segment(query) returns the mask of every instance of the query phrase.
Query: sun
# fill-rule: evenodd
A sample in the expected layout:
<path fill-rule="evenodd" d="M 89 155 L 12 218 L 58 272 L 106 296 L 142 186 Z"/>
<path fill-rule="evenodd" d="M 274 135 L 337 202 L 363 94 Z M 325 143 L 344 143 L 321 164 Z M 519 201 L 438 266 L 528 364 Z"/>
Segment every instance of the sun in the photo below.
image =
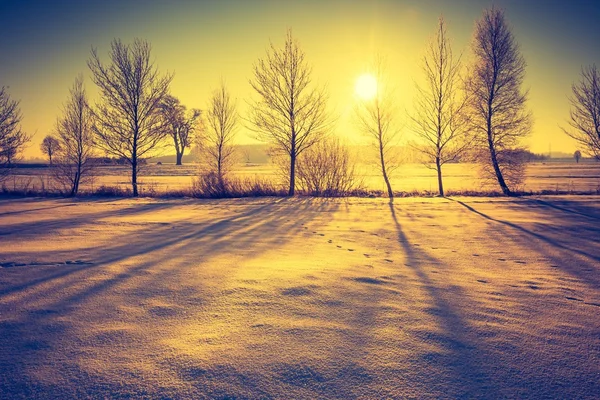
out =
<path fill-rule="evenodd" d="M 377 93 L 377 81 L 375 77 L 369 73 L 365 73 L 358 77 L 355 86 L 355 91 L 358 97 L 364 100 L 369 100 L 375 97 Z"/>

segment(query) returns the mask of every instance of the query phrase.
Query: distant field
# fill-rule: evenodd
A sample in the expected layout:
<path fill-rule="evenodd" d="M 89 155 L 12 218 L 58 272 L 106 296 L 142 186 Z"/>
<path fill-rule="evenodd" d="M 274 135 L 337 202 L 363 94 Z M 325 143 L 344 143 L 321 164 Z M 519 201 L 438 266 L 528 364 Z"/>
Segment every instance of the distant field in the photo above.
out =
<path fill-rule="evenodd" d="M 528 164 L 524 186 L 518 189 L 526 191 L 598 191 L 600 187 L 600 163 L 592 162 L 583 162 L 579 164 L 559 160 Z M 164 192 L 189 188 L 198 172 L 198 167 L 195 163 L 179 166 L 172 164 L 152 164 L 145 167 L 141 173 L 139 180 L 142 191 Z M 421 164 L 404 164 L 392 178 L 392 185 L 395 191 L 410 192 L 437 191 L 436 172 Z M 446 191 L 486 190 L 496 189 L 496 186 L 484 186 L 484 182 L 478 177 L 476 164 L 449 164 L 444 167 L 444 183 Z M 16 168 L 13 176 L 3 183 L 7 189 L 18 189 L 26 187 L 39 189 L 43 185 L 47 188 L 53 188 L 48 168 Z M 130 187 L 130 170 L 125 166 L 103 166 L 97 170 L 97 174 L 89 184 L 83 186 L 84 190 L 94 189 L 102 185 L 109 186 Z M 276 168 L 270 164 L 238 164 L 233 171 L 237 176 L 261 176 L 276 180 L 280 179 Z M 366 189 L 384 191 L 384 184 L 375 166 L 358 165 L 359 177 Z"/>

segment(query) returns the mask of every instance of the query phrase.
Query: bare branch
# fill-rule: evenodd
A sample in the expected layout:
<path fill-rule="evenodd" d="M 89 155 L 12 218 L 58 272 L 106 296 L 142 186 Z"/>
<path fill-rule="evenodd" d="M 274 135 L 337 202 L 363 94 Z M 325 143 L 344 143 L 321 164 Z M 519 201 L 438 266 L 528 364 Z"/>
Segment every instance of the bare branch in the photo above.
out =
<path fill-rule="evenodd" d="M 580 81 L 572 85 L 572 94 L 569 98 L 571 105 L 569 124 L 570 129 L 562 128 L 565 133 L 577 141 L 590 156 L 600 159 L 600 74 L 595 64 L 582 68 L 581 73 Z"/>
<path fill-rule="evenodd" d="M 291 30 L 288 30 L 283 49 L 276 48 L 272 43 L 264 59 L 259 59 L 254 66 L 254 77 L 250 84 L 257 94 L 259 99 L 250 104 L 250 116 L 251 128 L 257 133 L 259 138 L 272 142 L 280 151 L 284 151 L 290 158 L 290 182 L 289 195 L 293 195 L 295 188 L 295 166 L 297 156 L 320 140 L 331 127 L 332 121 L 327 112 L 326 107 L 328 96 L 323 88 L 311 89 L 311 68 L 305 63 L 305 54 L 300 48 L 298 42 L 293 39 Z"/>
<path fill-rule="evenodd" d="M 91 57 L 88 61 L 88 65 L 93 75 L 93 80 L 100 90 L 101 98 L 94 111 L 95 121 L 93 129 L 97 139 L 97 144 L 107 153 L 127 160 L 132 165 L 132 179 L 133 195 L 137 197 L 137 176 L 140 159 L 150 156 L 164 138 L 164 131 L 159 106 L 166 95 L 173 75 L 160 76 L 150 57 L 151 47 L 148 42 L 138 39 L 131 45 L 126 45 L 116 38 L 111 44 L 109 55 L 111 64 L 105 65 L 101 62 L 96 49 L 92 49 Z"/>
<path fill-rule="evenodd" d="M 530 112 L 526 108 L 527 92 L 521 89 L 525 74 L 526 63 L 512 34 L 505 20 L 504 13 L 498 9 L 493 7 L 486 11 L 476 25 L 472 47 L 475 59 L 470 68 L 470 75 L 465 87 L 469 96 L 470 127 L 477 144 L 477 157 L 486 173 L 492 172 L 505 195 L 512 194 L 507 184 L 517 184 L 522 180 L 524 168 L 521 158 L 512 156 L 519 154 L 518 150 L 521 139 L 530 133 L 532 124 Z"/>

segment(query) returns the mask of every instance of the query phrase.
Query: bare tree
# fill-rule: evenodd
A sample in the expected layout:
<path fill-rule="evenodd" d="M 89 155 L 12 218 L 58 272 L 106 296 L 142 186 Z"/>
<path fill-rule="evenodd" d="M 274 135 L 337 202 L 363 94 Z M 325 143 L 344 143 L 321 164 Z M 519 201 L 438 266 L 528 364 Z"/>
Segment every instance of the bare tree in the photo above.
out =
<path fill-rule="evenodd" d="M 219 181 L 223 181 L 223 177 L 229 170 L 234 161 L 235 148 L 232 143 L 236 132 L 238 117 L 235 100 L 232 99 L 223 82 L 220 87 L 214 91 L 208 105 L 206 116 L 207 122 L 206 131 L 202 145 L 207 155 L 207 161 L 210 171 L 216 173 Z"/>
<path fill-rule="evenodd" d="M 68 100 L 63 107 L 62 116 L 58 118 L 55 129 L 59 144 L 57 154 L 57 159 L 53 169 L 55 178 L 66 187 L 68 187 L 71 196 L 76 196 L 80 188 L 80 184 L 90 177 L 94 167 L 93 157 L 94 145 L 93 124 L 94 120 L 92 111 L 89 104 L 83 82 L 83 78 L 80 74 L 76 79 L 70 91 Z"/>
<path fill-rule="evenodd" d="M 56 154 L 60 147 L 59 140 L 55 137 L 51 135 L 47 135 L 43 140 L 40 146 L 41 151 L 48 156 L 49 160 L 49 164 L 52 165 L 52 157 Z"/>
<path fill-rule="evenodd" d="M 413 128 L 420 141 L 416 147 L 425 157 L 425 161 L 429 166 L 432 162 L 437 173 L 439 195 L 444 197 L 444 191 L 442 175 L 442 168 L 445 163 L 457 161 L 469 147 L 470 141 L 467 136 L 468 130 L 465 120 L 465 113 L 467 98 L 462 91 L 460 73 L 461 65 L 460 58 L 454 59 L 452 49 L 448 39 L 444 20 L 440 16 L 438 28 L 435 36 L 428 46 L 424 57 L 422 66 L 425 76 L 425 84 L 421 86 L 417 85 L 417 91 L 414 114 L 411 118 L 413 123 Z"/>
<path fill-rule="evenodd" d="M 581 151 L 577 150 L 574 153 L 574 157 L 576 161 L 576 163 L 580 163 L 579 162 L 582 156 Z"/>
<path fill-rule="evenodd" d="M 526 63 L 520 52 L 519 47 L 506 22 L 503 11 L 493 7 L 484 12 L 482 17 L 476 24 L 472 48 L 475 58 L 470 68 L 470 74 L 466 87 L 469 97 L 470 126 L 480 147 L 479 160 L 483 165 L 485 170 L 492 172 L 505 195 L 512 195 L 508 184 L 517 183 L 523 176 L 523 163 L 521 157 L 513 157 L 522 138 L 531 132 L 531 114 L 526 109 L 527 92 L 521 89 L 524 80 Z"/>
<path fill-rule="evenodd" d="M 327 114 L 326 105 L 328 97 L 324 89 L 311 87 L 311 69 L 305 61 L 305 55 L 297 41 L 293 39 L 291 30 L 288 30 L 284 47 L 280 49 L 271 44 L 265 59 L 259 59 L 254 66 L 254 79 L 249 82 L 260 98 L 251 104 L 249 120 L 260 137 L 273 143 L 276 148 L 289 156 L 289 197 L 295 194 L 295 173 L 297 157 L 305 150 L 309 148 L 323 137 L 331 126 L 331 120 Z"/>
<path fill-rule="evenodd" d="M 0 178 L 8 174 L 9 168 L 25 145 L 30 140 L 30 136 L 21 130 L 21 125 L 22 115 L 19 108 L 19 102 L 11 99 L 5 87 L 0 87 Z"/>
<path fill-rule="evenodd" d="M 106 66 L 101 62 L 96 49 L 92 49 L 88 65 L 93 75 L 93 80 L 100 90 L 101 99 L 94 112 L 95 122 L 93 129 L 97 139 L 97 143 L 106 153 L 126 160 L 132 167 L 131 180 L 134 197 L 138 195 L 137 177 L 140 165 L 140 160 L 151 155 L 164 138 L 164 127 L 159 109 L 161 103 L 167 94 L 172 75 L 161 76 L 150 57 L 151 47 L 149 43 L 136 38 L 132 45 L 126 45 L 116 38 L 111 44 L 110 58 L 111 64 Z"/>
<path fill-rule="evenodd" d="M 588 154 L 598 159 L 600 158 L 600 74 L 595 64 L 582 68 L 580 82 L 572 84 L 572 95 L 569 99 L 571 104 L 570 118 L 569 123 L 571 129 L 567 129 L 563 128 L 563 131 L 582 145 Z"/>
<path fill-rule="evenodd" d="M 185 105 L 181 104 L 179 99 L 171 95 L 166 95 L 160 105 L 160 111 L 162 115 L 165 126 L 165 131 L 173 140 L 176 153 L 176 165 L 182 165 L 182 158 L 186 149 L 190 147 L 194 140 L 194 135 L 198 128 L 198 124 L 201 114 L 201 110 L 197 109 L 191 109 L 188 111 Z"/>
<path fill-rule="evenodd" d="M 400 136 L 400 129 L 397 119 L 397 110 L 394 104 L 392 93 L 386 81 L 386 77 L 384 73 L 384 63 L 380 57 L 375 63 L 377 87 L 377 91 L 374 97 L 371 99 L 360 100 L 355 110 L 355 115 L 359 128 L 365 135 L 371 139 L 377 151 L 378 164 L 387 189 L 389 199 L 393 199 L 394 195 L 390 180 L 390 176 L 399 165 L 398 152 L 398 147 Z"/>

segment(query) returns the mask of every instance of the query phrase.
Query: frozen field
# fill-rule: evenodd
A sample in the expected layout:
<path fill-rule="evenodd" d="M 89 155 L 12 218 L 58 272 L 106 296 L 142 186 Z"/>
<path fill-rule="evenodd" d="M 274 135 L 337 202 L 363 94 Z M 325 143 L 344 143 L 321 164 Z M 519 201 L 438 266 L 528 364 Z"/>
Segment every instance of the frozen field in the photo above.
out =
<path fill-rule="evenodd" d="M 274 199 L 209 201 L 132 199 L 112 200 L 0 200 L 0 398 L 367 398 L 597 398 L 600 391 L 600 197 L 513 198 L 399 199 L 392 207 L 383 199 Z"/>
<path fill-rule="evenodd" d="M 573 191 L 600 192 L 600 163 L 587 160 L 579 164 L 572 161 L 556 161 L 541 163 L 532 163 L 528 165 L 523 186 L 515 189 L 527 191 L 551 191 L 568 192 Z M 198 166 L 190 163 L 179 167 L 173 164 L 149 165 L 143 168 L 139 180 L 141 193 L 155 192 L 159 193 L 176 190 L 187 190 L 191 187 L 193 179 L 198 173 Z M 421 164 L 403 164 L 392 176 L 391 182 L 395 192 L 429 191 L 437 192 L 437 176 L 435 171 Z M 495 182 L 490 186 L 482 186 L 482 182 L 478 175 L 478 166 L 473 164 L 446 164 L 444 168 L 444 186 L 447 191 L 466 191 L 499 190 Z M 4 184 L 8 189 L 28 187 L 40 188 L 43 183 L 47 189 L 53 186 L 47 175 L 50 171 L 46 168 L 15 169 L 15 177 L 9 177 Z M 96 188 L 102 185 L 130 188 L 130 168 L 123 166 L 100 167 L 92 182 L 84 185 L 84 190 Z M 238 164 L 233 171 L 234 175 L 252 177 L 257 176 L 280 182 L 280 176 L 272 164 Z M 358 178 L 366 189 L 385 191 L 385 185 L 376 166 L 360 164 L 357 167 Z"/>

